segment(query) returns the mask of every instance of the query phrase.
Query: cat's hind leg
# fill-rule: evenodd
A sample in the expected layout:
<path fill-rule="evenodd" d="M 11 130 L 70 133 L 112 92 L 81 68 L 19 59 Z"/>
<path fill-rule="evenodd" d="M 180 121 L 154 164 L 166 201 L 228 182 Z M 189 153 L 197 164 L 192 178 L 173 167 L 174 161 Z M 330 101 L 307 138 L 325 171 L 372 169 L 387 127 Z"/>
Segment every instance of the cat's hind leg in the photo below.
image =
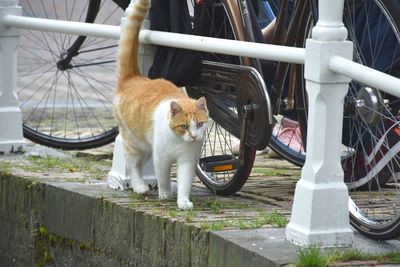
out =
<path fill-rule="evenodd" d="M 143 176 L 142 169 L 144 162 L 148 157 L 143 153 L 126 153 L 126 176 L 129 176 L 131 181 L 131 186 L 134 192 L 139 194 L 143 194 L 149 191 L 150 189 L 149 185 L 144 181 Z"/>
<path fill-rule="evenodd" d="M 153 153 L 153 161 L 158 185 L 159 197 L 161 199 L 168 199 L 172 197 L 173 196 L 171 188 L 171 184 L 170 177 L 172 163 L 167 159 L 157 153 Z"/>

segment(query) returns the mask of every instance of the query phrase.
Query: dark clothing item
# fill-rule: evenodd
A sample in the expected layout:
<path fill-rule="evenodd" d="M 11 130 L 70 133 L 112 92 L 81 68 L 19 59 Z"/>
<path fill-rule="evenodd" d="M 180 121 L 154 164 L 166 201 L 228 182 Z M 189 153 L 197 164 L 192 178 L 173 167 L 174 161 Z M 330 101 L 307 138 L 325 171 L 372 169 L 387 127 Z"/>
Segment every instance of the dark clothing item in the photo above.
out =
<path fill-rule="evenodd" d="M 195 81 L 200 72 L 201 60 L 199 52 L 169 47 L 164 47 L 160 46 L 157 49 L 152 67 L 150 69 L 148 75 L 151 78 L 164 78 L 172 82 L 178 86 L 182 86 L 189 85 Z M 152 0 L 149 16 L 150 16 L 150 29 L 153 30 L 180 33 L 189 34 L 193 34 L 193 31 L 190 17 L 186 1 L 166 0 Z"/>

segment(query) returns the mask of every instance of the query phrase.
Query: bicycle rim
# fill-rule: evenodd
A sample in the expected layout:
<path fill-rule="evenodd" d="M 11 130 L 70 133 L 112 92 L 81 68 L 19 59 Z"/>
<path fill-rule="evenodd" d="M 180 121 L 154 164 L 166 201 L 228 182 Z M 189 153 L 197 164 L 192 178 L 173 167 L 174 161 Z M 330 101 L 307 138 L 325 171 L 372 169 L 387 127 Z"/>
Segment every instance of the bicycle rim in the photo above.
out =
<path fill-rule="evenodd" d="M 250 174 L 253 165 L 255 154 L 254 148 L 245 145 L 244 151 L 245 163 L 232 170 L 213 172 L 214 171 L 209 172 L 206 170 L 199 164 L 197 166 L 196 173 L 205 186 L 217 195 L 230 195 L 235 193 L 241 189 Z M 238 146 L 238 139 L 228 132 L 217 123 L 215 121 L 211 121 L 207 130 L 206 140 L 203 145 L 201 156 L 202 159 L 209 157 L 230 156 L 238 161 L 237 155 L 234 150 L 239 148 L 234 146 Z"/>
<path fill-rule="evenodd" d="M 275 124 L 273 129 L 271 138 L 269 144 L 270 148 L 286 160 L 298 166 L 303 166 L 305 161 L 305 143 L 303 138 L 301 125 L 306 118 L 306 107 L 300 105 L 301 102 L 297 101 L 299 90 L 295 87 L 303 85 L 303 76 L 299 65 L 283 63 L 279 63 L 277 69 L 277 74 L 272 85 L 277 88 L 282 88 L 280 92 L 280 99 L 279 103 L 274 103 L 280 106 L 274 108 L 279 112 L 274 117 Z M 289 45 L 299 47 L 304 47 L 305 39 L 308 35 L 306 29 L 310 22 L 310 18 L 300 20 L 298 24 L 288 26 L 296 29 L 292 36 L 286 38 L 285 45 Z M 278 11 L 278 1 L 268 1 L 272 9 L 276 12 Z M 289 96 L 289 87 L 294 88 L 294 96 Z M 285 16 L 294 16 L 294 14 L 288 14 Z M 286 105 L 280 105 L 285 101 Z M 291 103 L 292 99 L 295 102 Z"/>
<path fill-rule="evenodd" d="M 189 95 L 194 98 L 205 95 L 208 100 L 207 105 L 210 111 L 211 119 L 207 133 L 206 139 L 203 145 L 201 159 L 196 168 L 196 173 L 204 185 L 216 194 L 225 195 L 229 195 L 239 191 L 246 181 L 251 171 L 253 165 L 255 154 L 255 149 L 247 145 L 244 146 L 244 162 L 233 169 L 225 171 L 207 171 L 200 163 L 202 159 L 214 157 L 230 157 L 232 161 L 238 162 L 239 139 L 237 138 L 240 132 L 231 133 L 221 126 L 229 122 L 229 124 L 239 124 L 238 116 L 236 106 L 236 89 L 232 87 L 220 85 L 211 89 L 200 85 L 187 88 Z M 205 1 L 201 9 L 196 11 L 195 16 L 195 29 L 197 34 L 228 39 L 235 39 L 234 29 L 226 10 L 226 6 L 223 1 Z M 203 59 L 205 60 L 235 64 L 240 64 L 240 59 L 237 57 L 219 54 L 203 53 Z"/>
<path fill-rule="evenodd" d="M 117 41 L 113 40 L 56 33 L 22 30 L 18 56 L 18 71 L 17 92 L 23 117 L 24 136 L 33 141 L 51 147 L 66 149 L 83 149 L 97 147 L 112 142 L 118 132 L 113 118 L 112 107 L 112 101 L 116 87 L 115 80 L 115 61 L 117 49 Z M 22 7 L 24 16 L 113 25 L 119 25 L 124 10 L 112 1 L 97 0 L 73 1 L 62 1 L 23 0 L 19 3 Z M 78 51 L 73 54 L 74 47 Z"/>

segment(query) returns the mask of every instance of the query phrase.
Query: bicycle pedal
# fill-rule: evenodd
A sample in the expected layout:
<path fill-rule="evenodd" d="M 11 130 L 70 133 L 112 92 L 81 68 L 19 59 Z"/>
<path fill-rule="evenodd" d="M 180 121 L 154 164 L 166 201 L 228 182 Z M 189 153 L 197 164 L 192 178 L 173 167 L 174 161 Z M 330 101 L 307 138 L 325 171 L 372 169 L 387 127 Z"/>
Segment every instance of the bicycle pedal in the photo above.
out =
<path fill-rule="evenodd" d="M 229 171 L 237 169 L 239 162 L 237 158 L 231 155 L 220 155 L 216 156 L 211 156 L 202 158 L 198 161 L 202 169 L 206 172 L 220 172 Z"/>

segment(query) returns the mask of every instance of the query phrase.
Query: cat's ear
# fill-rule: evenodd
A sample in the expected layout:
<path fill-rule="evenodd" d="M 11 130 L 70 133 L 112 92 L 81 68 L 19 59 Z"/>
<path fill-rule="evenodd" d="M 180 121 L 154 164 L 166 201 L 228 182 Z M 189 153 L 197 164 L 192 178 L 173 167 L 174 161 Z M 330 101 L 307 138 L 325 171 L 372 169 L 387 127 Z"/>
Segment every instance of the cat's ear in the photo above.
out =
<path fill-rule="evenodd" d="M 170 110 L 172 117 L 173 117 L 182 110 L 182 108 L 177 102 L 173 101 L 171 101 L 170 106 Z"/>
<path fill-rule="evenodd" d="M 198 99 L 196 103 L 196 108 L 198 109 L 207 110 L 206 104 L 206 100 L 205 97 L 202 97 Z"/>

